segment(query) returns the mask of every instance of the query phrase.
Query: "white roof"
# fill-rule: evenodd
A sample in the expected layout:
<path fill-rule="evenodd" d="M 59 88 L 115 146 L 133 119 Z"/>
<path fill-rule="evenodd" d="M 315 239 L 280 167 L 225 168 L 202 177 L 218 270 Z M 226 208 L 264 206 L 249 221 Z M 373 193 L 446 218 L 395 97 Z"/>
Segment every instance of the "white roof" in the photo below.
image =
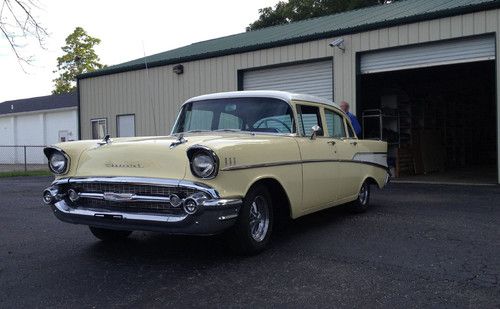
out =
<path fill-rule="evenodd" d="M 199 96 L 188 99 L 185 103 L 202 100 L 215 99 L 231 98 L 252 97 L 267 97 L 281 99 L 289 102 L 293 100 L 299 100 L 316 103 L 320 103 L 334 106 L 338 108 L 338 105 L 331 101 L 323 98 L 305 94 L 299 94 L 288 92 L 281 91 L 263 90 L 255 90 L 251 91 L 241 91 L 225 92 L 209 94 Z"/>

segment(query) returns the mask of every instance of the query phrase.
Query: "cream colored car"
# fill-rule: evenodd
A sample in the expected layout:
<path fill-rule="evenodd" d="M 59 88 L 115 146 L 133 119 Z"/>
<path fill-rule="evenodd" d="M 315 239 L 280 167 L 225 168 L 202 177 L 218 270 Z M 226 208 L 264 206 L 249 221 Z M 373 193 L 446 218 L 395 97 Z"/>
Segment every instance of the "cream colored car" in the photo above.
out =
<path fill-rule="evenodd" d="M 278 219 L 300 217 L 326 208 L 348 203 L 352 211 L 361 212 L 369 206 L 371 184 L 382 188 L 388 182 L 387 161 L 387 144 L 381 141 L 359 140 L 355 135 L 348 117 L 332 102 L 312 96 L 273 91 L 241 91 L 206 95 L 193 98 L 184 103 L 170 136 L 156 137 L 110 138 L 62 143 L 44 150 L 56 179 L 43 193 L 43 201 L 50 206 L 61 221 L 87 225 L 95 236 L 103 240 L 114 240 L 126 237 L 134 230 L 158 231 L 174 234 L 210 235 L 226 232 L 234 248 L 241 252 L 252 253 L 262 250 L 267 244 Z"/>

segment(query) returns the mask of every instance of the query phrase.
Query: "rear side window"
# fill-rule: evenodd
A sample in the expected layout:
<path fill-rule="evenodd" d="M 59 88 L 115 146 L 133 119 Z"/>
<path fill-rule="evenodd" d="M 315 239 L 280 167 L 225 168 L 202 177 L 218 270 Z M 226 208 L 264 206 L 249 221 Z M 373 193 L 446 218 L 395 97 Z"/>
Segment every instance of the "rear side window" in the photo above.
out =
<path fill-rule="evenodd" d="M 348 121 L 346 121 L 346 125 L 348 130 L 349 136 L 351 138 L 356 138 L 356 136 L 354 132 L 352 127 Z"/>
<path fill-rule="evenodd" d="M 331 110 L 325 110 L 325 115 L 329 137 L 337 138 L 341 138 L 346 137 L 346 133 L 345 128 L 344 121 L 343 117 L 339 114 Z"/>
<path fill-rule="evenodd" d="M 302 105 L 298 105 L 297 108 L 298 114 L 299 130 L 303 136 L 307 136 L 311 134 L 313 126 L 317 125 L 321 127 L 320 112 L 318 107 L 312 106 Z M 317 135 L 319 136 L 323 136 L 323 130 L 320 130 Z"/>

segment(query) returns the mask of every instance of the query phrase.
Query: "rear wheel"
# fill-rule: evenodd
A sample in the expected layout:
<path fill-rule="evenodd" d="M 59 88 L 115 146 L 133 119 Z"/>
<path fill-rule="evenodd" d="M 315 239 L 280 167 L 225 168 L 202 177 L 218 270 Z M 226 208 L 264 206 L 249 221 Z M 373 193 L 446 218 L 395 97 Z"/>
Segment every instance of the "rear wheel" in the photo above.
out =
<path fill-rule="evenodd" d="M 364 212 L 368 209 L 370 200 L 370 185 L 366 180 L 362 185 L 359 191 L 357 199 L 350 204 L 349 206 L 349 210 L 355 213 L 360 213 Z"/>
<path fill-rule="evenodd" d="M 89 228 L 92 234 L 97 238 L 103 241 L 117 241 L 122 240 L 128 237 L 132 232 L 132 231 L 113 230 L 109 229 L 100 228 L 89 226 Z"/>
<path fill-rule="evenodd" d="M 269 242 L 273 227 L 273 207 L 271 197 L 267 189 L 263 186 L 256 186 L 250 190 L 245 198 L 237 221 L 235 225 L 229 232 L 229 239 L 231 243 L 232 249 L 241 254 L 255 254 L 265 249 Z"/>

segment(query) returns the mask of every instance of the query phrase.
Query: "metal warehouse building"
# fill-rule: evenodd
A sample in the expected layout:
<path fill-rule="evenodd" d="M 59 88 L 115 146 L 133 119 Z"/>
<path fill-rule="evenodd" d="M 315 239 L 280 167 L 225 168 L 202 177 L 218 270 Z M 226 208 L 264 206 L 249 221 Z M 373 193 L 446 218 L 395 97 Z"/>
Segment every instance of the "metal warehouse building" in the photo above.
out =
<path fill-rule="evenodd" d="M 484 0 L 406 0 L 215 39 L 196 43 L 173 50 L 105 68 L 79 77 L 80 130 L 82 138 L 100 138 L 106 131 L 113 136 L 146 135 L 164 135 L 169 133 L 181 104 L 190 97 L 211 92 L 256 89 L 284 90 L 318 95 L 339 102 L 343 100 L 350 102 L 352 110 L 363 124 L 364 138 L 382 138 L 390 143 L 390 162 L 398 176 L 450 174 L 465 181 L 476 179 L 487 182 L 499 182 L 499 107 L 497 49 L 500 26 L 500 1 Z M 338 46 L 329 46 L 336 39 Z"/>

